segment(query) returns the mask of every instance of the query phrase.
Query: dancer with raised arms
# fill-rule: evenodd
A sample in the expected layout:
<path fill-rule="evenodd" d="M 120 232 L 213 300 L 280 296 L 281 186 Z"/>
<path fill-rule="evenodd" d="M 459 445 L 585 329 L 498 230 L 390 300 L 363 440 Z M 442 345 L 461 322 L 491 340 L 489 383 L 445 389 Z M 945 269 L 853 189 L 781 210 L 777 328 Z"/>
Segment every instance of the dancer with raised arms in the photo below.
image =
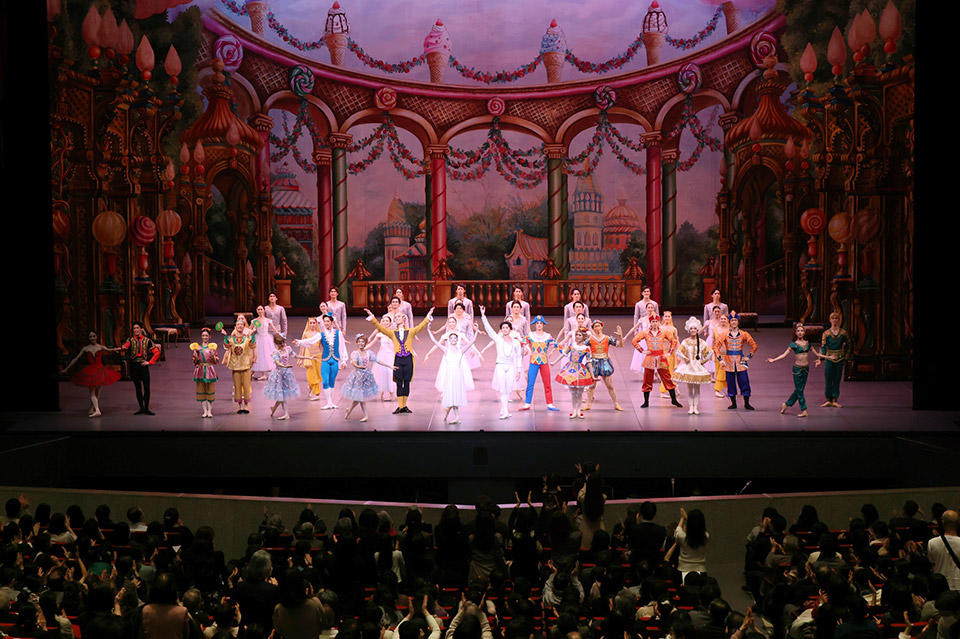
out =
<path fill-rule="evenodd" d="M 441 404 L 445 410 L 444 423 L 456 424 L 460 422 L 460 409 L 468 403 L 467 392 L 474 389 L 474 381 L 466 355 L 466 351 L 472 346 L 473 340 L 468 340 L 461 332 L 454 330 L 447 331 L 439 340 L 428 330 L 429 337 L 444 354 L 440 364 L 434 386 L 441 395 Z M 454 414 L 454 419 L 447 422 L 452 410 Z"/>
<path fill-rule="evenodd" d="M 519 338 L 512 333 L 513 328 L 509 321 L 505 320 L 500 323 L 498 332 L 494 330 L 485 316 L 486 307 L 481 305 L 480 309 L 482 321 L 487 334 L 496 345 L 497 357 L 491 387 L 499 393 L 501 407 L 499 418 L 504 420 L 510 416 L 508 408 L 511 393 L 520 375 L 520 371 L 517 366 L 519 354 L 522 348 L 522 344 Z"/>
<path fill-rule="evenodd" d="M 408 414 L 413 412 L 407 406 L 410 389 L 410 384 L 414 371 L 414 363 L 411 348 L 413 338 L 429 324 L 433 318 L 434 307 L 431 307 L 426 316 L 417 326 L 408 329 L 402 315 L 397 316 L 398 323 L 396 329 L 388 329 L 382 326 L 373 314 L 368 308 L 363 309 L 367 316 L 367 321 L 372 321 L 379 332 L 391 338 L 394 344 L 395 357 L 394 362 L 396 368 L 394 372 L 397 390 L 398 405 L 393 414 Z"/>
<path fill-rule="evenodd" d="M 90 331 L 88 335 L 88 342 L 72 360 L 60 371 L 65 374 L 82 356 L 86 356 L 85 365 L 71 376 L 72 383 L 89 388 L 90 407 L 88 413 L 88 417 L 98 417 L 102 415 L 99 405 L 99 400 L 101 389 L 120 380 L 121 376 L 119 372 L 102 364 L 102 353 L 120 349 L 111 349 L 99 343 L 96 332 Z"/>

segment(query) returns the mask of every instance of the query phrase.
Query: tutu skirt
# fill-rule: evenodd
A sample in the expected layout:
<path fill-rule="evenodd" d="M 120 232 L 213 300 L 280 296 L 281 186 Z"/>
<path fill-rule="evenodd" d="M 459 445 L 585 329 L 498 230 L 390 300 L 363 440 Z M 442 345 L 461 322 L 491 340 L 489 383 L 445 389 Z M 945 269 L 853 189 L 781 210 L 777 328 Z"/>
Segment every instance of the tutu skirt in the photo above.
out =
<path fill-rule="evenodd" d="M 113 384 L 121 379 L 120 373 L 115 370 L 104 365 L 98 361 L 86 365 L 72 375 L 71 379 L 75 384 L 90 388 L 106 386 Z"/>
<path fill-rule="evenodd" d="M 614 371 L 613 366 L 609 358 L 592 359 L 593 376 L 597 378 L 604 377 L 608 377 L 612 375 Z"/>
<path fill-rule="evenodd" d="M 380 392 L 396 394 L 396 383 L 393 379 L 393 372 L 392 368 L 381 366 L 375 366 L 373 374 Z M 391 367 L 394 365 L 395 352 L 392 342 L 383 340 L 376 356 L 377 360 Z"/>
<path fill-rule="evenodd" d="M 680 363 L 676 368 L 672 376 L 673 381 L 676 383 L 682 382 L 692 384 L 706 384 L 712 382 L 711 374 L 705 367 L 698 362 L 691 363 Z"/>
<path fill-rule="evenodd" d="M 343 387 L 341 394 L 343 398 L 353 401 L 367 401 L 378 396 L 380 390 L 378 387 L 374 374 L 369 369 L 355 369 L 348 377 Z M 391 373 L 392 371 L 383 367 L 379 367 Z"/>
<path fill-rule="evenodd" d="M 269 375 L 264 390 L 264 396 L 269 399 L 275 401 L 287 401 L 300 395 L 300 390 L 295 377 L 291 369 L 287 368 L 275 368 Z"/>
<path fill-rule="evenodd" d="M 573 361 L 567 361 L 555 377 L 555 381 L 561 384 L 569 386 L 591 386 L 595 381 L 589 370 L 585 366 Z"/>
<path fill-rule="evenodd" d="M 256 344 L 257 360 L 253 363 L 252 367 L 253 373 L 265 373 L 274 370 L 275 366 L 272 355 L 276 348 L 273 340 L 265 321 L 260 328 L 256 329 Z"/>

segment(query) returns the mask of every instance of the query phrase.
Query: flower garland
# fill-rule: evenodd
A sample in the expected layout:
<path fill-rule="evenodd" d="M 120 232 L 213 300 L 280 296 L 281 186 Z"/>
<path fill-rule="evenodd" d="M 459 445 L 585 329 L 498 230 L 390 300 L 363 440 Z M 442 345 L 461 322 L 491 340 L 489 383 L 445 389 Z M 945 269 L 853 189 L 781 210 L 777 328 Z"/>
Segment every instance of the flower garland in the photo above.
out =
<path fill-rule="evenodd" d="M 696 164 L 705 148 L 718 152 L 723 150 L 723 141 L 719 138 L 710 136 L 708 132 L 716 123 L 719 113 L 719 107 L 714 109 L 706 126 L 702 126 L 698 116 L 693 112 L 692 99 L 689 95 L 684 102 L 679 122 L 663 138 L 672 139 L 678 137 L 683 130 L 688 127 L 697 141 L 697 146 L 689 158 L 676 164 L 679 171 L 688 171 Z"/>
<path fill-rule="evenodd" d="M 532 188 L 542 183 L 546 176 L 546 165 L 543 145 L 526 149 L 512 149 L 503 136 L 498 117 L 494 119 L 488 132 L 488 139 L 476 150 L 465 150 L 451 146 L 446 161 L 449 178 L 460 181 L 474 181 L 483 177 L 492 165 L 507 182 L 522 189 Z"/>
<path fill-rule="evenodd" d="M 627 157 L 621 149 L 621 145 L 625 146 L 634 152 L 641 152 L 646 149 L 642 142 L 633 142 L 610 123 L 606 113 L 602 111 L 593 136 L 584 150 L 577 155 L 566 160 L 565 172 L 582 178 L 591 175 L 596 168 L 602 155 L 604 142 L 609 146 L 615 157 L 627 168 L 637 175 L 642 175 L 646 172 L 643 166 Z M 587 166 L 583 168 L 575 168 L 586 161 Z"/>
<path fill-rule="evenodd" d="M 413 179 L 423 176 L 426 172 L 426 167 L 423 159 L 416 157 L 400 140 L 393 122 L 387 114 L 382 124 L 364 139 L 348 147 L 348 152 L 357 152 L 369 146 L 373 145 L 367 156 L 358 161 L 350 163 L 347 170 L 352 174 L 356 175 L 362 172 L 379 159 L 386 147 L 394 167 L 406 179 Z M 405 162 L 413 164 L 417 167 L 413 169 L 406 166 Z"/>
<path fill-rule="evenodd" d="M 415 68 L 425 63 L 425 55 L 421 55 L 411 59 L 397 63 L 390 63 L 373 57 L 366 53 L 358 43 L 348 37 L 348 50 L 354 53 L 363 64 L 371 68 L 379 69 L 387 73 L 409 73 Z"/>
<path fill-rule="evenodd" d="M 453 68 L 463 77 L 487 84 L 493 84 L 513 82 L 529 74 L 533 73 L 542 61 L 542 55 L 538 54 L 532 61 L 523 65 L 513 70 L 505 70 L 494 72 L 479 71 L 473 67 L 469 67 L 462 64 L 452 55 L 449 58 L 449 66 Z"/>
<path fill-rule="evenodd" d="M 711 19 L 703 29 L 691 38 L 685 39 L 674 39 L 667 33 L 666 42 L 672 46 L 684 50 L 689 50 L 697 46 L 714 32 L 717 27 L 722 10 L 719 6 Z"/>
<path fill-rule="evenodd" d="M 579 59 L 570 49 L 565 50 L 565 60 L 574 66 L 580 71 L 584 73 L 605 73 L 611 70 L 619 69 L 632 59 L 643 45 L 642 35 L 638 35 L 636 39 L 632 42 L 625 52 L 619 54 L 601 63 L 595 63 Z"/>

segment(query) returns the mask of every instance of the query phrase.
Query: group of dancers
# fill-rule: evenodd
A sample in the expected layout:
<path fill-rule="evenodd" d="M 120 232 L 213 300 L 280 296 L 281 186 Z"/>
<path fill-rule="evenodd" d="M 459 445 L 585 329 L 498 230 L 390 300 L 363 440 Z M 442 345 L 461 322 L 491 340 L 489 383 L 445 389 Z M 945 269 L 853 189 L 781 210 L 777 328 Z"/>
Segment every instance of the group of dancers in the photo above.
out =
<path fill-rule="evenodd" d="M 350 403 L 343 416 L 346 420 L 358 408 L 363 422 L 368 420 L 366 401 L 397 401 L 393 414 L 412 414 L 408 404 L 415 365 L 415 342 L 423 331 L 434 345 L 424 356 L 425 362 L 436 349 L 443 353 L 433 386 L 440 396 L 445 423 L 457 424 L 475 386 L 473 371 L 482 365 L 485 352 L 493 346 L 496 354 L 490 386 L 499 394 L 499 419 L 510 418 L 509 404 L 514 397 L 523 402 L 520 411 L 531 411 L 537 378 L 541 378 L 547 411 L 560 411 L 553 399 L 552 381 L 569 388 L 571 419 L 582 419 L 594 405 L 596 388 L 602 381 L 616 411 L 623 411 L 612 382 L 614 369 L 609 350 L 629 343 L 635 351 L 629 368 L 642 374 L 643 409 L 648 407 L 655 377 L 660 379 L 660 395 L 682 409 L 675 385 L 687 384 L 689 415 L 700 415 L 700 385 L 712 384 L 717 397 L 730 399 L 729 409 L 736 409 L 738 393 L 746 410 L 753 410 L 748 365 L 758 348 L 756 340 L 739 326 L 741 317 L 721 302 L 719 289 L 704 307 L 703 320 L 692 316 L 683 324 L 687 335 L 681 342 L 670 311 L 661 314 L 647 287 L 635 307 L 633 326 L 625 335 L 619 325 L 612 334 L 605 333 L 603 319 L 591 318 L 580 289 L 573 288 L 556 338 L 546 331 L 549 323 L 541 314 L 533 317 L 520 287 L 515 287 L 499 324 L 491 325 L 485 306 L 479 305 L 479 323 L 465 288 L 460 285 L 448 303 L 445 325 L 432 331 L 433 308 L 415 325 L 411 306 L 398 288 L 383 316 L 364 309 L 373 332 L 346 337 L 347 310 L 334 287 L 316 317 L 309 317 L 300 339 L 288 339 L 287 313 L 271 292 L 266 306 L 258 306 L 252 322 L 240 312 L 230 333 L 221 324 L 201 330 L 200 341 L 190 345 L 196 394 L 203 418 L 212 417 L 218 364 L 232 371 L 232 397 L 239 414 L 249 413 L 254 380 L 264 380 L 263 396 L 272 401 L 271 418 L 290 419 L 287 402 L 302 395 L 293 368 L 305 368 L 309 401 L 324 400 L 321 410 L 338 409 L 333 393 L 342 367 L 348 371 L 339 396 Z M 74 382 L 90 389 L 90 417 L 100 416 L 100 389 L 121 379 L 119 373 L 101 362 L 105 351 L 123 351 L 140 407 L 136 414 L 154 414 L 149 410 L 150 388 L 149 367 L 159 359 L 160 349 L 135 322 L 130 339 L 112 350 L 100 344 L 92 331 L 89 343 L 62 372 L 66 372 L 85 354 L 85 365 L 71 376 Z M 799 403 L 801 418 L 807 415 L 804 391 L 809 371 L 809 352 L 826 366 L 826 407 L 837 407 L 843 363 L 849 349 L 849 339 L 835 312 L 822 338 L 819 353 L 805 338 L 805 327 L 797 324 L 794 339 L 780 356 L 767 359 L 771 364 L 794 353 L 794 391 L 781 406 L 781 413 Z M 476 346 L 481 324 L 490 341 L 481 350 Z M 210 339 L 215 330 L 223 334 L 223 349 Z"/>

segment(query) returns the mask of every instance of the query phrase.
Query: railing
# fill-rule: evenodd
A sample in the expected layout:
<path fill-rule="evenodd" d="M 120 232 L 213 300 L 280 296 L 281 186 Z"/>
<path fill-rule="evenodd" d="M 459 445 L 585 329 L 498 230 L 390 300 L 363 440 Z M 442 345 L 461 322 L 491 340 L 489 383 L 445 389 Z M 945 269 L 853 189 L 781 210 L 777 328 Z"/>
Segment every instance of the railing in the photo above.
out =
<path fill-rule="evenodd" d="M 212 295 L 232 299 L 234 290 L 234 269 L 213 259 L 207 258 L 209 285 L 208 291 Z"/>
<path fill-rule="evenodd" d="M 770 292 L 785 291 L 786 283 L 786 267 L 785 258 L 782 258 L 757 269 L 757 285 L 762 297 Z"/>
<path fill-rule="evenodd" d="M 581 291 L 583 301 L 591 308 L 615 310 L 632 309 L 633 301 L 640 298 L 643 281 L 619 279 L 598 279 L 579 280 L 471 280 L 437 281 L 430 280 L 354 281 L 354 308 L 365 306 L 372 309 L 386 309 L 397 288 L 403 291 L 405 299 L 419 312 L 425 312 L 431 305 L 444 310 L 448 300 L 454 296 L 456 286 L 462 284 L 466 289 L 466 296 L 473 301 L 475 310 L 480 304 L 500 312 L 513 297 L 513 288 L 518 285 L 523 291 L 525 300 L 535 307 L 543 309 L 558 309 L 570 300 L 570 293 L 575 287 Z"/>

